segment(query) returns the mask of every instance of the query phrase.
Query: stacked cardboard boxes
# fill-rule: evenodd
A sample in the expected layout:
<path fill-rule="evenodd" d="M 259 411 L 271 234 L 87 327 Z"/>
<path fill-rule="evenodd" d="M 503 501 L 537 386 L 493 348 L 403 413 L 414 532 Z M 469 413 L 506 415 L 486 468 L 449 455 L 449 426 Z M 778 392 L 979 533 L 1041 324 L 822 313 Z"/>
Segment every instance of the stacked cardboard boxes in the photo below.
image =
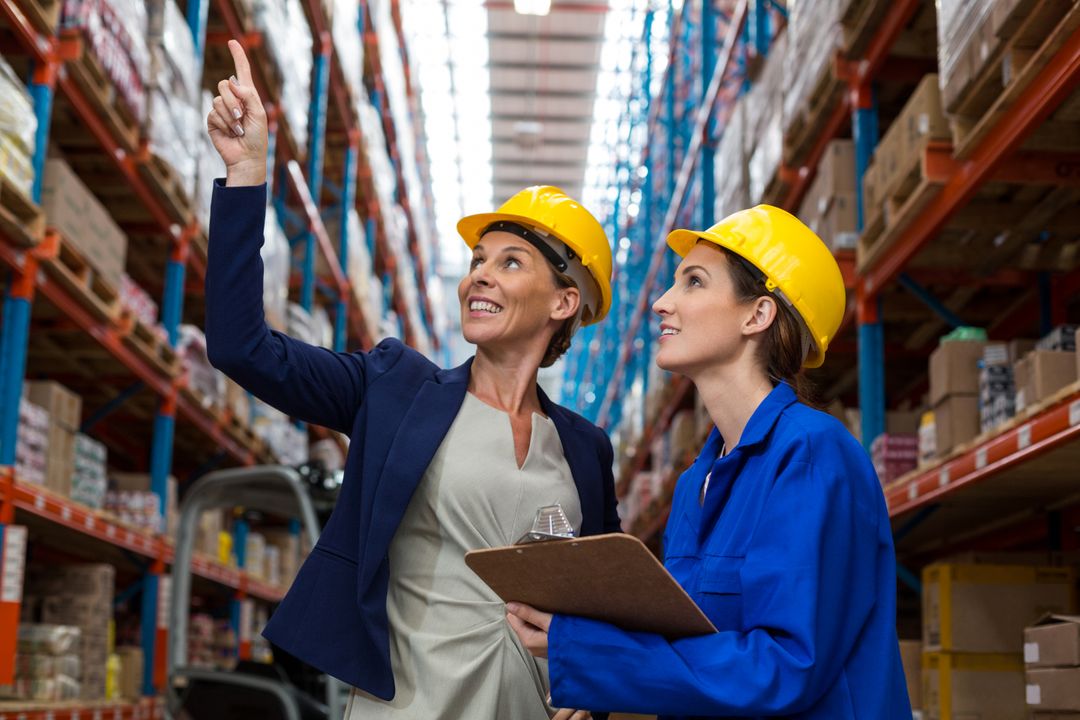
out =
<path fill-rule="evenodd" d="M 829 143 L 818 167 L 818 172 L 807 193 L 799 212 L 799 217 L 834 251 L 854 249 L 857 241 L 856 190 L 854 145 L 851 140 L 839 139 Z"/>
<path fill-rule="evenodd" d="M 1044 401 L 1063 388 L 1075 382 L 1078 375 L 1077 347 L 1076 343 L 1077 325 L 1061 325 L 1037 343 L 1035 349 L 1025 355 L 1016 365 L 1014 370 L 1016 390 L 1016 408 L 1018 412 Z"/>
<path fill-rule="evenodd" d="M 921 640 L 900 640 L 900 653 L 902 665 L 904 671 L 909 699 L 915 717 L 919 717 L 923 707 L 922 696 L 922 667 L 923 645 Z"/>
<path fill-rule="evenodd" d="M 49 489 L 66 496 L 70 495 L 72 478 L 74 471 L 74 457 L 75 437 L 81 422 L 82 398 L 54 381 L 27 381 L 25 385 L 28 399 L 46 410 L 49 415 L 48 439 L 47 443 L 48 451 L 45 485 Z"/>
<path fill-rule="evenodd" d="M 926 717 L 932 720 L 952 720 L 970 715 L 987 720 L 1014 720 L 1025 714 L 1023 654 L 1024 628 L 1047 612 L 1067 613 L 1074 604 L 1075 572 L 1066 568 L 957 562 L 932 564 L 923 570 L 923 701 Z"/>
<path fill-rule="evenodd" d="M 1035 720 L 1049 720 L 1071 712 L 1074 719 L 1080 718 L 1080 616 L 1048 614 L 1024 631 L 1024 658 L 1026 666 L 1026 698 L 1029 708 L 1034 712 Z"/>
<path fill-rule="evenodd" d="M 107 211 L 63 160 L 53 158 L 46 161 L 42 189 L 42 207 L 46 214 L 49 226 L 58 230 L 67 242 L 77 250 L 92 269 L 116 291 L 121 287 L 125 268 L 128 240 Z"/>
<path fill-rule="evenodd" d="M 109 491 L 106 498 L 106 509 L 118 517 L 124 522 L 147 532 L 173 534 L 176 528 L 178 511 L 177 480 L 171 475 L 166 478 L 166 491 L 164 504 L 152 488 L 151 475 L 144 473 L 126 473 L 113 471 L 109 475 Z"/>
<path fill-rule="evenodd" d="M 43 568 L 31 578 L 32 592 L 41 598 L 41 618 L 44 623 L 77 627 L 81 631 L 77 652 L 81 662 L 81 698 L 86 699 L 101 699 L 105 697 L 106 666 L 110 648 L 110 630 L 114 592 L 115 568 L 108 564 L 88 564 Z"/>
<path fill-rule="evenodd" d="M 133 646 L 122 646 L 115 649 L 120 662 L 117 685 L 117 695 L 122 699 L 134 700 L 142 697 L 142 690 L 144 671 L 144 656 L 141 648 Z"/>
<path fill-rule="evenodd" d="M 714 165 L 715 191 L 714 217 L 718 220 L 740 210 L 750 206 L 749 191 L 748 162 L 746 134 L 746 105 L 742 102 L 737 102 L 723 127 L 723 133 L 717 146 Z"/>
<path fill-rule="evenodd" d="M 896 120 L 890 127 L 875 150 L 871 164 L 863 178 L 863 192 L 866 226 L 870 225 L 884 212 L 886 226 L 892 221 L 892 215 L 899 207 L 889 207 L 887 202 L 891 196 L 906 197 L 903 186 L 908 182 L 907 193 L 911 190 L 910 184 L 912 175 L 920 165 L 924 149 L 932 140 L 947 140 L 951 137 L 948 123 L 943 113 L 937 75 L 926 75 L 918 85 Z"/>
<path fill-rule="evenodd" d="M 980 433 L 979 388 L 979 363 L 982 358 L 986 344 L 984 340 L 961 339 L 951 340 L 946 336 L 931 356 L 929 367 L 929 401 L 933 414 L 934 456 L 943 457 L 958 446 L 975 438 Z"/>

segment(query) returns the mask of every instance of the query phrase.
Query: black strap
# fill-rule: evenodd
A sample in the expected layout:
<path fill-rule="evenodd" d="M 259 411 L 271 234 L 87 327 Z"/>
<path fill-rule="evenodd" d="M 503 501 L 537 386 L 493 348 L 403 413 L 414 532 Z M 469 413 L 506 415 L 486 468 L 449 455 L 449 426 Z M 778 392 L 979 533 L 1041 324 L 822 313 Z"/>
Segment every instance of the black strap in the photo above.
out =
<path fill-rule="evenodd" d="M 523 225 L 509 221 L 498 221 L 486 227 L 481 235 L 495 231 L 509 232 L 525 240 L 538 249 L 548 262 L 560 272 L 565 272 L 568 267 L 568 261 L 560 256 L 558 252 L 554 249 L 537 234 Z M 567 252 L 571 259 L 574 257 L 573 251 L 567 248 Z"/>

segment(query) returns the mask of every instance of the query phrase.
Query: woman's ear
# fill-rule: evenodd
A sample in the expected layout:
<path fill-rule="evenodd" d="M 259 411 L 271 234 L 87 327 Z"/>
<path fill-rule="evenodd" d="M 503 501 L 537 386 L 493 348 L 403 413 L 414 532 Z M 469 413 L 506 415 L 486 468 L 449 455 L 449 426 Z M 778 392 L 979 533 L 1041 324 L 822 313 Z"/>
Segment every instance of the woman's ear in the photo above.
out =
<path fill-rule="evenodd" d="M 775 321 L 778 310 L 775 297 L 770 296 L 760 296 L 755 298 L 750 307 L 750 311 L 744 319 L 742 329 L 743 335 L 754 335 L 765 332 Z"/>
<path fill-rule="evenodd" d="M 551 319 L 562 321 L 573 317 L 577 314 L 580 304 L 581 297 L 579 288 L 574 287 L 562 288 L 557 290 L 556 298 L 553 304 L 551 315 Z"/>

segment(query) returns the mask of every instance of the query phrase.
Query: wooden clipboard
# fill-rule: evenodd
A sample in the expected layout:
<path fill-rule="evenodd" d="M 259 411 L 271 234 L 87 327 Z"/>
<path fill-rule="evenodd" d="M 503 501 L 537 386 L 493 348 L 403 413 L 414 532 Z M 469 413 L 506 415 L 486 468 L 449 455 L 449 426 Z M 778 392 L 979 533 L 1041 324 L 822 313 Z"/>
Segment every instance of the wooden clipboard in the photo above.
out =
<path fill-rule="evenodd" d="M 673 639 L 715 633 L 716 629 L 703 612 L 639 539 L 625 534 L 607 534 L 581 538 L 541 542 L 467 552 L 465 563 L 506 602 L 515 601 L 531 605 L 543 611 L 585 617 L 605 621 L 627 630 L 654 633 Z"/>

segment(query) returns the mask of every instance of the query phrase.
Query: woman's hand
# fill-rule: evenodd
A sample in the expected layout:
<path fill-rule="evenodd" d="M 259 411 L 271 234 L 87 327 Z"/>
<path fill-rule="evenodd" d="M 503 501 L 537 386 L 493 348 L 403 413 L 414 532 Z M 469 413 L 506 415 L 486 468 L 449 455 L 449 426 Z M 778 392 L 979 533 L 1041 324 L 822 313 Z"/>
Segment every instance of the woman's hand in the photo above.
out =
<path fill-rule="evenodd" d="M 553 717 L 552 720 L 592 720 L 592 716 L 590 712 L 586 711 L 567 709 L 559 709 Z"/>
<path fill-rule="evenodd" d="M 230 39 L 228 46 L 234 61 L 235 75 L 227 80 L 221 80 L 217 87 L 219 95 L 214 98 L 213 107 L 207 118 L 208 133 L 216 150 L 225 162 L 227 173 L 227 186 L 258 185 L 265 182 L 267 173 L 268 127 L 266 112 L 255 88 L 249 62 L 239 42 Z"/>
<path fill-rule="evenodd" d="M 548 647 L 548 631 L 553 616 L 526 605 L 510 602 L 507 606 L 507 618 L 511 627 L 529 653 L 535 657 L 546 658 Z"/>

